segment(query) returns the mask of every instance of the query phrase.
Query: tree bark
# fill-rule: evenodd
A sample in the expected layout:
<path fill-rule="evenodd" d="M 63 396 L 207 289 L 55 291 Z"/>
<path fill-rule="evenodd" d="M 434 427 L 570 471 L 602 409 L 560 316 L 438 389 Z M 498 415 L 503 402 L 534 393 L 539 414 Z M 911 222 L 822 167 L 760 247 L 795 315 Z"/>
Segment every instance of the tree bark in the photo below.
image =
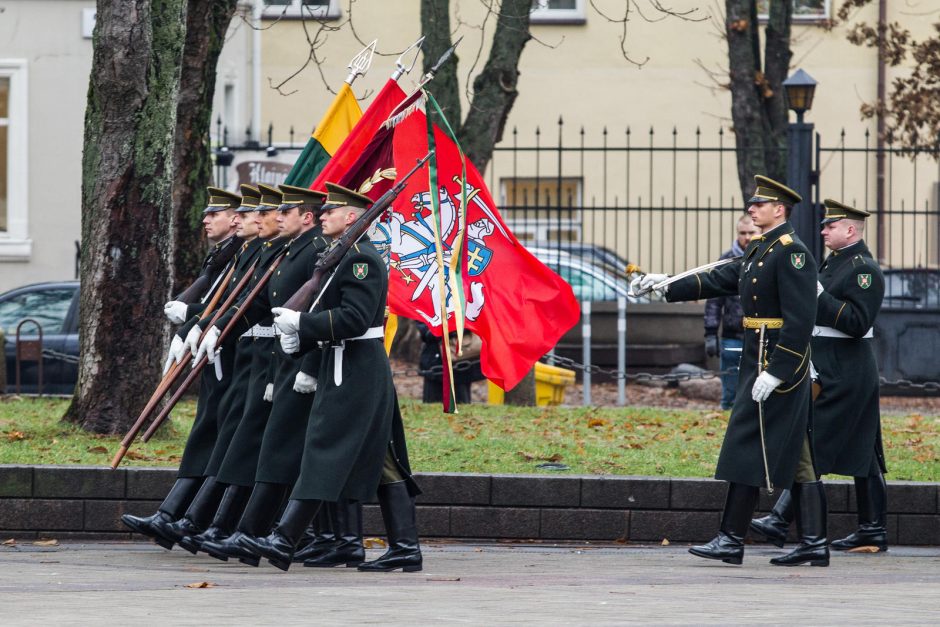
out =
<path fill-rule="evenodd" d="M 176 176 L 173 189 L 173 206 L 176 218 L 173 257 L 174 279 L 172 293 L 177 293 L 193 282 L 198 274 L 207 244 L 201 224 L 203 210 L 207 200 L 206 188 L 213 180 L 210 138 L 212 116 L 212 103 L 215 90 L 217 65 L 227 30 L 237 5 L 237 0 L 188 0 L 185 43 L 183 54 L 178 103 L 174 157 Z"/>
<path fill-rule="evenodd" d="M 80 313 L 80 364 L 75 395 L 64 419 L 98 433 L 118 433 L 126 430 L 145 403 L 161 367 L 154 355 L 163 354 L 167 327 L 160 308 L 170 292 L 172 235 L 175 218 L 172 208 L 173 150 L 186 14 L 186 0 L 98 0 L 94 47 L 85 123 L 82 198 L 82 241 Z"/>
<path fill-rule="evenodd" d="M 425 39 L 422 45 L 424 74 L 430 70 L 444 52 L 452 46 L 449 12 L 449 0 L 421 0 L 420 18 L 421 22 L 421 31 Z M 442 66 L 433 81 L 428 84 L 427 88 L 438 103 L 450 123 L 458 127 L 461 119 L 461 103 L 457 71 L 458 63 L 457 50 L 449 61 Z M 429 112 L 436 122 L 437 112 Z"/>
<path fill-rule="evenodd" d="M 787 111 L 782 85 L 787 75 L 792 54 L 789 46 L 792 11 L 792 0 L 771 0 L 765 46 L 765 64 L 761 61 L 759 28 L 756 0 L 726 0 L 726 35 L 728 43 L 730 88 L 732 95 L 732 119 L 736 140 L 737 167 L 740 187 L 744 198 L 748 198 L 754 190 L 753 175 L 763 174 L 782 181 L 786 179 L 787 135 Z"/>

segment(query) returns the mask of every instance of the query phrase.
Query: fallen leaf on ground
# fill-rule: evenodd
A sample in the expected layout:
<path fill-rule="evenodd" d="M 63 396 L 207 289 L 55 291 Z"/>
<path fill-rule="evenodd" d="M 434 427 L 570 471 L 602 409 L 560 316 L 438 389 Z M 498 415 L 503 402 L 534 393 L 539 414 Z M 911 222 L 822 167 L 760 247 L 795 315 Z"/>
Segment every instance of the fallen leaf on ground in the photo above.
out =
<path fill-rule="evenodd" d="M 194 589 L 198 589 L 215 587 L 218 585 L 211 582 L 205 581 L 197 582 L 184 585 L 184 587 Z"/>
<path fill-rule="evenodd" d="M 373 537 L 369 538 L 366 538 L 363 540 L 364 548 L 385 548 L 388 546 L 385 540 L 380 538 Z"/>
<path fill-rule="evenodd" d="M 538 458 L 543 461 L 554 462 L 562 461 L 563 457 L 560 453 L 555 453 L 547 457 Z"/>
<path fill-rule="evenodd" d="M 25 439 L 25 434 L 20 431 L 13 430 L 6 432 L 7 439 L 11 442 L 18 441 Z"/>
<path fill-rule="evenodd" d="M 849 553 L 875 553 L 879 552 L 879 548 L 877 546 L 867 545 L 853 548 L 848 550 Z"/>
<path fill-rule="evenodd" d="M 16 541 L 13 537 L 3 541 L 0 545 L 5 546 L 14 546 L 16 545 Z"/>
<path fill-rule="evenodd" d="M 521 451 L 517 451 L 517 455 L 521 457 L 526 461 L 531 461 L 536 458 L 535 457 L 534 455 Z"/>
<path fill-rule="evenodd" d="M 58 546 L 59 544 L 58 540 L 54 539 L 46 539 L 42 540 L 38 540 L 31 543 L 36 546 Z"/>
<path fill-rule="evenodd" d="M 460 577 L 446 576 L 427 576 L 425 581 L 461 581 Z"/>
<path fill-rule="evenodd" d="M 603 419 L 597 418 L 593 418 L 588 421 L 588 427 L 591 428 L 595 427 L 599 427 L 607 425 L 607 421 Z"/>
<path fill-rule="evenodd" d="M 661 545 L 664 546 L 669 546 L 670 544 L 669 540 L 665 538 L 662 541 Z"/>
<path fill-rule="evenodd" d="M 151 457 L 141 453 L 133 451 L 126 452 L 126 458 L 134 460 L 151 460 Z"/>
<path fill-rule="evenodd" d="M 618 544 L 626 544 L 628 541 L 627 537 L 623 536 L 615 539 L 614 542 Z"/>
<path fill-rule="evenodd" d="M 106 447 L 102 446 L 97 446 L 93 447 L 89 447 L 86 452 L 93 453 L 108 453 L 108 451 Z"/>

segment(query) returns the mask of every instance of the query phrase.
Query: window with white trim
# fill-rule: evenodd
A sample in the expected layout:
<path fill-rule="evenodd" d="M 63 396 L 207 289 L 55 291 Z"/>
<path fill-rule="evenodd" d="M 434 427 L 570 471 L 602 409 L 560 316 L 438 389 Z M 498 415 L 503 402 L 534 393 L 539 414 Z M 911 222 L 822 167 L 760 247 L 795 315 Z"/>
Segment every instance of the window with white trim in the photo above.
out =
<path fill-rule="evenodd" d="M 26 60 L 16 59 L 0 59 L 0 259 L 24 259 L 29 257 L 31 250 L 31 242 L 28 237 L 27 172 L 27 79 Z"/>
<path fill-rule="evenodd" d="M 584 0 L 532 0 L 532 9 L 530 15 L 530 23 L 535 24 L 582 24 L 586 22 Z"/>
<path fill-rule="evenodd" d="M 831 0 L 792 0 L 793 4 L 793 9 L 792 18 L 794 22 L 822 22 L 831 18 Z M 769 16 L 769 0 L 758 0 L 757 4 L 758 16 L 759 20 L 766 22 Z"/>
<path fill-rule="evenodd" d="M 274 19 L 281 18 L 338 19 L 341 15 L 339 0 L 263 0 L 264 7 L 262 14 L 264 18 Z"/>

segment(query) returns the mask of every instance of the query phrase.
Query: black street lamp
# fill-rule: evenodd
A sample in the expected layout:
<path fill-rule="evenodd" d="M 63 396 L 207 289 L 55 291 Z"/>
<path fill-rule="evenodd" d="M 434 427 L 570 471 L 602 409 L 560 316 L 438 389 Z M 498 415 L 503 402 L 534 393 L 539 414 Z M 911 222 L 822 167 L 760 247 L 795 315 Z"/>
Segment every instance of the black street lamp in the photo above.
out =
<path fill-rule="evenodd" d="M 820 231 L 820 214 L 816 200 L 813 195 L 814 187 L 818 180 L 818 174 L 813 167 L 813 143 L 814 125 L 803 121 L 804 113 L 811 108 L 817 82 L 803 70 L 799 69 L 783 82 L 788 107 L 797 114 L 797 122 L 788 124 L 788 153 L 787 184 L 804 198 L 794 209 L 790 219 L 798 236 L 814 255 L 818 262 L 822 259 L 822 241 Z"/>

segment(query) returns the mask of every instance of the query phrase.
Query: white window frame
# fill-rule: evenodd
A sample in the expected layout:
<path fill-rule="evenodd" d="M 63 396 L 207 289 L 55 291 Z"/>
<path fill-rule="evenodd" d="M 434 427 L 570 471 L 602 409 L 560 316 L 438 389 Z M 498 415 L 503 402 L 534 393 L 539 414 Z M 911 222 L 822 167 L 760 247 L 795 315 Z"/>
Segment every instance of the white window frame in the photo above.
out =
<path fill-rule="evenodd" d="M 291 0 L 290 5 L 268 5 L 262 0 L 254 0 L 262 3 L 262 17 L 265 19 L 299 19 L 304 18 L 308 19 L 331 20 L 339 19 L 341 15 L 340 0 L 329 0 L 328 6 L 312 8 L 303 6 L 301 0 Z"/>
<path fill-rule="evenodd" d="M 0 261 L 25 261 L 30 258 L 32 241 L 29 237 L 28 218 L 28 80 L 26 59 L 0 59 L 0 77 L 10 78 L 9 109 L 9 117 L 2 123 L 8 126 L 7 183 L 7 230 L 0 233 Z"/>
<path fill-rule="evenodd" d="M 824 14 L 820 15 L 804 15 L 798 14 L 794 11 L 792 15 L 792 21 L 795 23 L 821 23 L 829 21 L 832 16 L 832 0 L 824 0 Z M 762 23 L 766 23 L 769 18 L 769 13 L 758 13 L 758 20 Z M 793 0 L 794 4 L 798 1 Z M 768 4 L 769 7 L 769 0 L 767 0 Z"/>
<path fill-rule="evenodd" d="M 576 4 L 574 9 L 554 9 L 548 8 L 548 0 L 536 0 L 539 6 L 531 10 L 530 15 L 530 24 L 582 24 L 586 23 L 585 5 L 585 0 L 576 0 Z"/>

